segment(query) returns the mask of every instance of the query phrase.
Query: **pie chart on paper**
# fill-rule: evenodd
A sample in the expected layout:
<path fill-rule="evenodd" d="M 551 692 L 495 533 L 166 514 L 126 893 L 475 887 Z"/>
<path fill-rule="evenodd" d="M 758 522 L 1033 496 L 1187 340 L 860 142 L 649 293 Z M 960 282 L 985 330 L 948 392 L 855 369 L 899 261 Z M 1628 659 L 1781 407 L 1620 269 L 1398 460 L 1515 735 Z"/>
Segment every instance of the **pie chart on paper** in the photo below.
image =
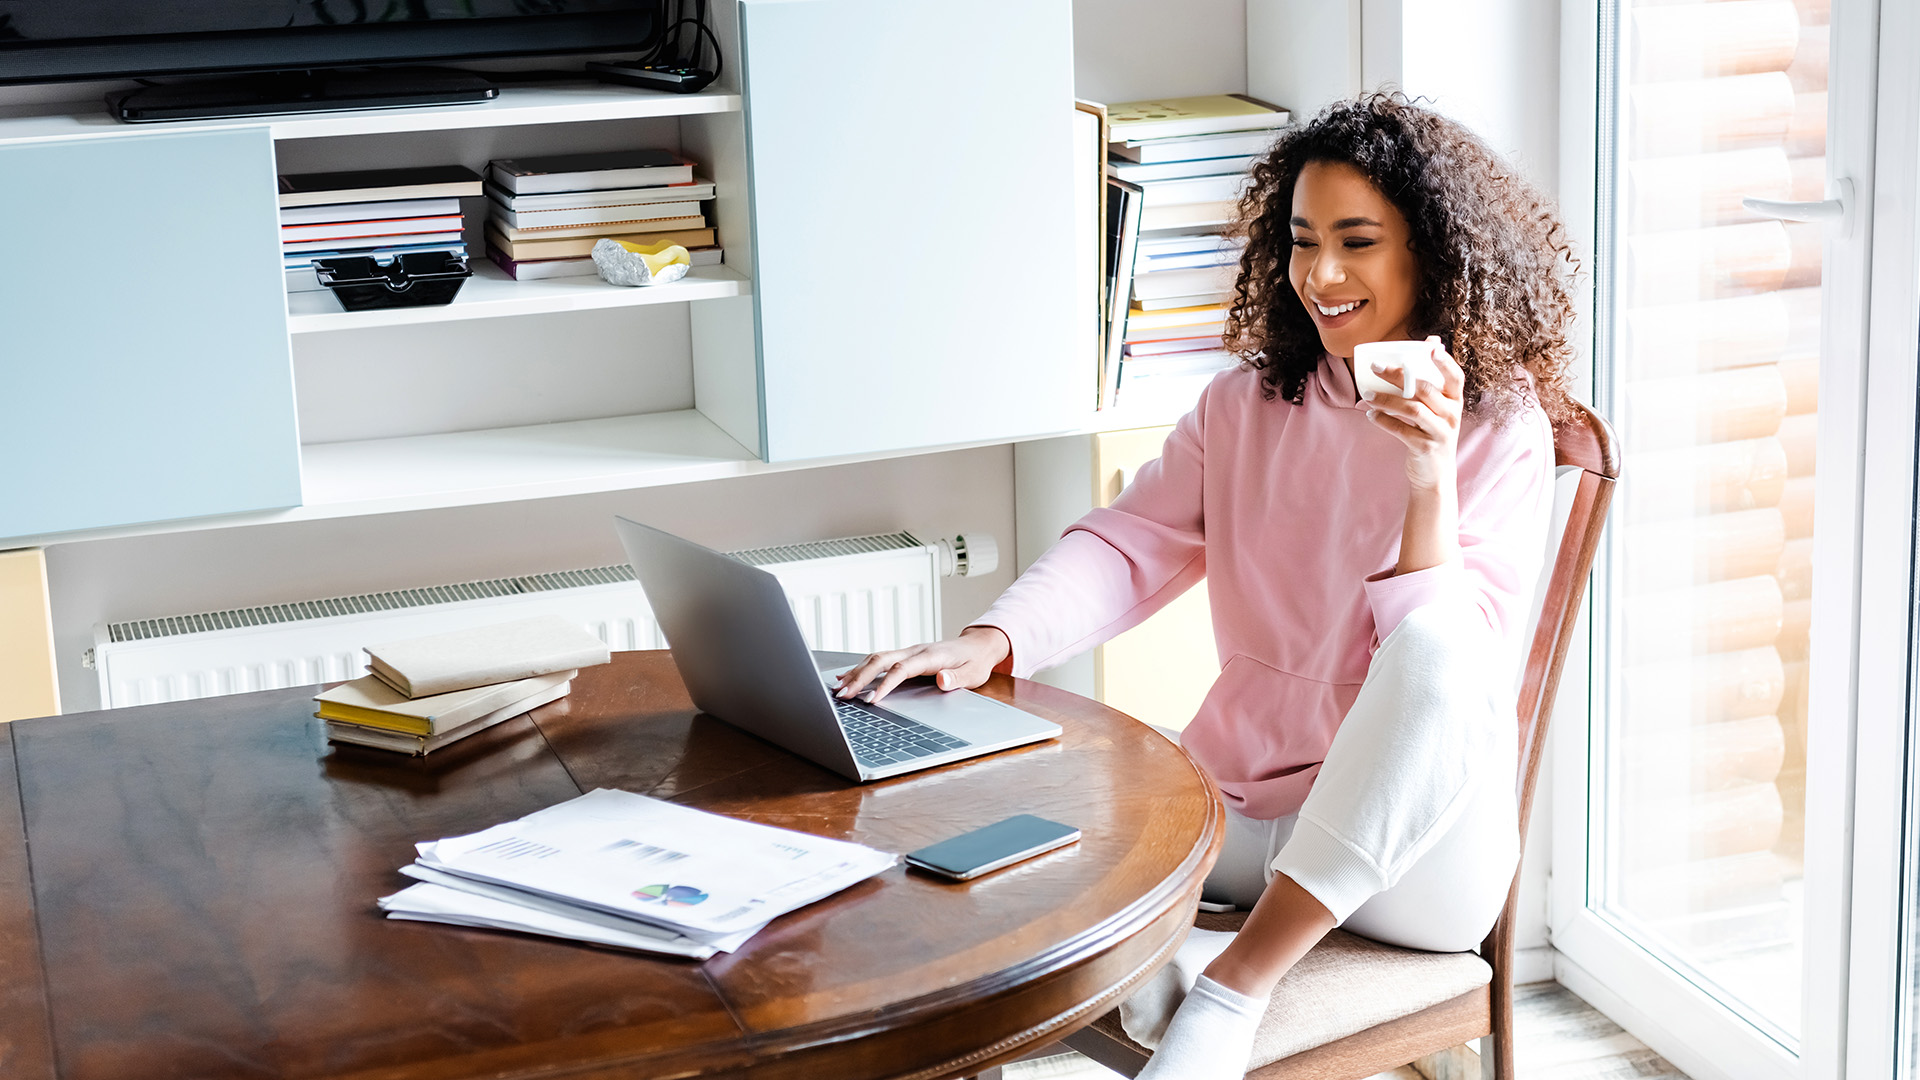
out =
<path fill-rule="evenodd" d="M 692 886 L 655 884 L 634 891 L 633 897 L 644 902 L 655 902 L 670 907 L 688 907 L 696 905 L 708 899 L 708 894 Z"/>

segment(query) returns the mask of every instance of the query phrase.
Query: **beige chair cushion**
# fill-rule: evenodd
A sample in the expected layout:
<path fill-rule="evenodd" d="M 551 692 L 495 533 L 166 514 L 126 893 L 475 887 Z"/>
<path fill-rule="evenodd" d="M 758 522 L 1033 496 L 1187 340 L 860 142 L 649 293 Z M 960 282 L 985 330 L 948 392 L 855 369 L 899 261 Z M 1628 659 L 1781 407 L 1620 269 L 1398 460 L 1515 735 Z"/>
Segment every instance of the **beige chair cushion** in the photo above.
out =
<path fill-rule="evenodd" d="M 1335 929 L 1294 967 L 1277 987 L 1255 1039 L 1249 1070 L 1436 1005 L 1491 982 L 1491 968 L 1475 953 L 1432 953 L 1392 947 Z M 1148 1051 L 1129 1040 L 1120 1026 L 1118 1009 L 1095 1021 L 1094 1028 L 1145 1055 Z M 1238 930 L 1246 913 L 1200 916 L 1195 925 L 1208 930 Z"/>

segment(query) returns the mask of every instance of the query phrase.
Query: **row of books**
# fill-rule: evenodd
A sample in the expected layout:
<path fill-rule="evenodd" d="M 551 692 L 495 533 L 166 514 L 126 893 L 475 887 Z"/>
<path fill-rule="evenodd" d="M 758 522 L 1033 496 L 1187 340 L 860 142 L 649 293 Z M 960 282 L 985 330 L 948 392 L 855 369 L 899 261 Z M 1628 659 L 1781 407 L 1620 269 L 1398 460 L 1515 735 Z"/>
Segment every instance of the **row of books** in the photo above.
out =
<path fill-rule="evenodd" d="M 417 252 L 442 252 L 467 257 L 461 198 L 487 197 L 487 253 L 509 276 L 522 280 L 593 275 L 596 271 L 588 252 L 601 236 L 639 243 L 672 242 L 688 249 L 695 266 L 720 263 L 724 254 L 701 206 L 716 194 L 712 182 L 694 177 L 693 164 L 665 150 L 639 150 L 491 161 L 485 178 L 460 165 L 287 175 L 278 178 L 283 263 L 289 292 L 322 290 L 313 266 L 316 260 L 356 256 L 380 259 Z"/>
<path fill-rule="evenodd" d="M 480 195 L 481 178 L 460 165 L 418 168 L 284 175 L 278 177 L 280 236 L 288 292 L 315 291 L 323 288 L 313 268 L 316 260 L 360 256 L 382 259 L 415 252 L 447 252 L 465 258 L 461 198 Z"/>
<path fill-rule="evenodd" d="M 1290 120 L 1287 111 L 1239 94 L 1111 105 L 1107 173 L 1107 217 L 1100 408 L 1179 395 L 1188 400 L 1209 377 L 1237 361 L 1220 343 L 1243 242 L 1227 234 L 1251 165 L 1271 146 L 1276 131 Z"/>
<path fill-rule="evenodd" d="M 636 244 L 672 243 L 688 249 L 695 265 L 718 263 L 723 259 L 717 236 L 702 211 L 702 202 L 716 197 L 713 182 L 694 176 L 692 163 L 667 150 L 644 149 L 490 162 L 485 190 L 489 217 L 486 230 L 489 257 L 516 281 L 593 275 L 597 270 L 589 254 L 599 238 L 608 237 Z"/>
<path fill-rule="evenodd" d="M 608 647 L 595 635 L 558 616 L 544 616 L 367 647 L 370 674 L 324 691 L 315 698 L 329 740 L 418 755 L 426 754 L 565 696 L 579 668 L 611 662 Z"/>

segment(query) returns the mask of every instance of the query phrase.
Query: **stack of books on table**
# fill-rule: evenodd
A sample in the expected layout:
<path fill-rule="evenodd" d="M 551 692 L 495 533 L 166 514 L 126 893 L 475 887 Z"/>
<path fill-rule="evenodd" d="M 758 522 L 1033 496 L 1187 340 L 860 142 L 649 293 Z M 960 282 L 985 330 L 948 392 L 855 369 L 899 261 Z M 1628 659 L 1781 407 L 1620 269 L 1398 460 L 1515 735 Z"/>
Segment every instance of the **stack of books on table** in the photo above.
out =
<path fill-rule="evenodd" d="M 390 918 L 513 931 L 699 959 L 735 950 L 772 920 L 891 868 L 896 856 L 861 845 L 733 819 L 618 790 L 598 789 L 571 800 L 480 832 L 417 844 L 417 861 L 400 872 L 419 882 L 377 902 Z"/>
<path fill-rule="evenodd" d="M 693 165 L 669 150 L 636 150 L 491 161 L 486 184 L 490 216 L 487 229 L 488 256 L 516 281 L 594 275 L 597 270 L 589 255 L 597 240 L 606 237 L 637 244 L 669 242 L 688 249 L 695 266 L 721 263 L 722 252 L 701 204 L 715 196 L 714 184 L 693 176 Z"/>
<path fill-rule="evenodd" d="M 595 635 L 559 616 L 545 616 L 368 647 L 370 674 L 322 692 L 315 700 L 329 740 L 422 755 L 565 696 L 578 669 L 610 661 L 609 648 Z"/>
<path fill-rule="evenodd" d="M 1119 104 L 1110 107 L 1107 324 L 1101 394 L 1102 408 L 1120 405 L 1125 399 L 1190 400 L 1213 374 L 1237 362 L 1220 344 L 1243 242 L 1228 233 L 1250 166 L 1272 145 L 1276 130 L 1288 123 L 1288 112 L 1238 94 Z"/>
<path fill-rule="evenodd" d="M 460 165 L 420 168 L 290 175 L 278 177 L 283 262 L 289 292 L 322 290 L 313 266 L 315 260 L 336 257 L 369 256 L 379 259 L 415 252 L 446 252 L 466 257 L 460 199 L 481 194 L 481 177 Z"/>

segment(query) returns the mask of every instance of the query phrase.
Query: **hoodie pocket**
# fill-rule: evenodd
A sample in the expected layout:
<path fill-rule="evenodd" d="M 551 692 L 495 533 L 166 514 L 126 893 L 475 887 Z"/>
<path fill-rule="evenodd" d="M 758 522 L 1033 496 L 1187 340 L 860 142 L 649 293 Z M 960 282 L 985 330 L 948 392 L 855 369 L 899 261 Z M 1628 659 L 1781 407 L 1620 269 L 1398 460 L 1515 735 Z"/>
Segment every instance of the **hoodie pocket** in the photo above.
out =
<path fill-rule="evenodd" d="M 1359 684 L 1326 683 L 1294 675 L 1245 654 L 1231 656 L 1182 738 L 1182 743 L 1220 785 L 1231 807 L 1256 817 L 1274 817 L 1294 812 L 1310 787 L 1341 720 L 1359 692 Z"/>

